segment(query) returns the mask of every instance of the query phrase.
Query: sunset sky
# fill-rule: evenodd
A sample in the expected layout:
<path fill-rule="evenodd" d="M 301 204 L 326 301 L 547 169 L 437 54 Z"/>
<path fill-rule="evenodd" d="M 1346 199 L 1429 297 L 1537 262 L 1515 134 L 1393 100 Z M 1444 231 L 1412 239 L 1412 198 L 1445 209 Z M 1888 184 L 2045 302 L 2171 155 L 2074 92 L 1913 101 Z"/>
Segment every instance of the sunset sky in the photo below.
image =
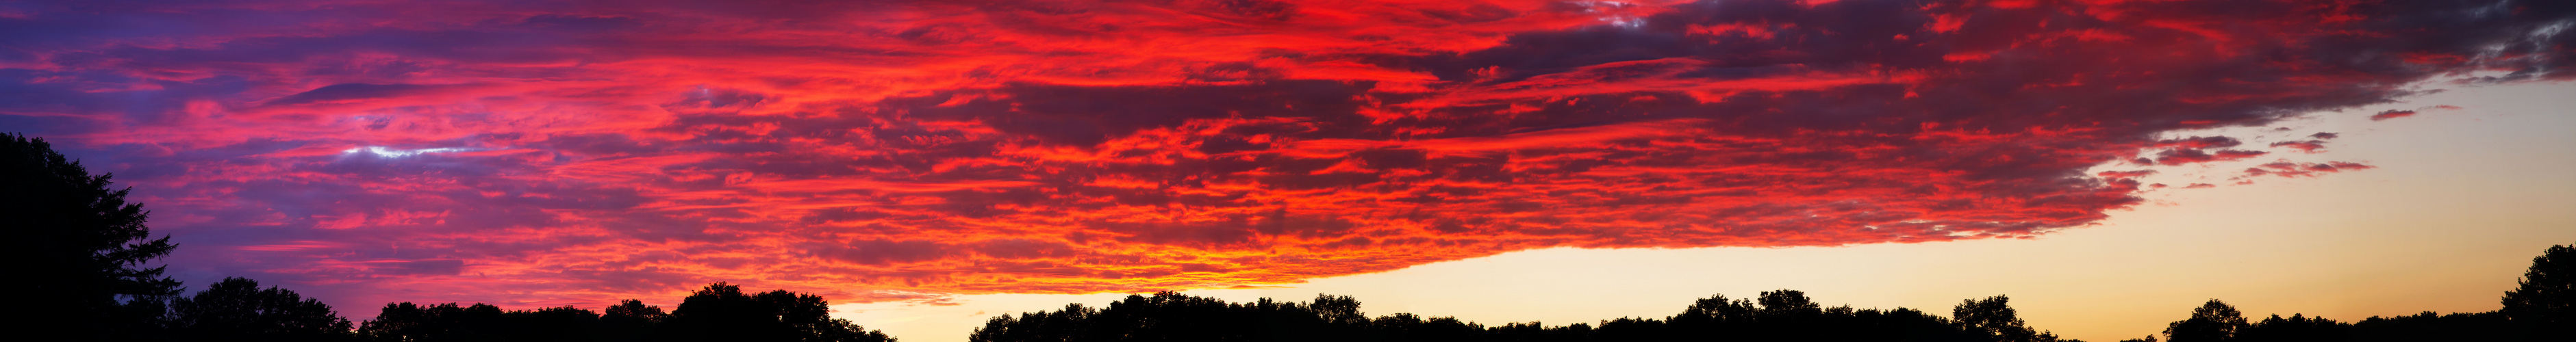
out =
<path fill-rule="evenodd" d="M 598 307 L 631 297 L 667 307 L 709 281 L 814 293 L 841 305 L 838 315 L 911 341 L 957 341 L 990 316 L 1167 289 L 1238 300 L 1354 294 L 1365 311 L 1558 324 L 1678 313 L 1693 298 L 1798 288 L 1825 303 L 1946 310 L 1959 300 L 2007 293 L 2032 326 L 2096 342 L 2149 335 L 2211 297 L 2237 303 L 2251 315 L 2305 313 L 2347 320 L 2428 311 L 2487 311 L 2542 248 L 2576 241 L 2576 71 L 2576 2 L 2487 0 L 2279 1 L 2044 0 L 1374 1 L 768 1 L 132 1 L 0 2 L 0 130 L 46 138 L 94 172 L 112 172 L 181 248 L 164 261 L 190 285 L 242 275 L 320 298 L 357 320 L 390 301 Z"/>

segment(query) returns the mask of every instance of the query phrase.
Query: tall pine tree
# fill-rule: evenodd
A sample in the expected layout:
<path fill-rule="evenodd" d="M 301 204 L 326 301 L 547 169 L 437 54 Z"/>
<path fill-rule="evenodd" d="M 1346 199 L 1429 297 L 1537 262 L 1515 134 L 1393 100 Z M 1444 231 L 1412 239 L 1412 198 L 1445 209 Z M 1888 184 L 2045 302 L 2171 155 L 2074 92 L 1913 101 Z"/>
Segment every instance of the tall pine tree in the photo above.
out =
<path fill-rule="evenodd" d="M 161 267 L 143 268 L 145 262 L 168 254 L 174 248 L 166 236 L 152 240 L 141 205 L 125 201 L 129 189 L 110 189 L 110 175 L 91 175 L 76 161 L 68 160 L 42 139 L 0 132 L 0 229 L 13 235 L 0 241 L 0 249 L 14 265 L 13 281 L 5 282 L 8 290 L 22 296 L 11 304 L 24 315 L 6 322 L 26 325 L 10 331 L 85 331 L 90 336 L 123 336 L 149 330 L 160 311 L 158 301 L 177 293 L 180 283 L 165 276 Z"/>

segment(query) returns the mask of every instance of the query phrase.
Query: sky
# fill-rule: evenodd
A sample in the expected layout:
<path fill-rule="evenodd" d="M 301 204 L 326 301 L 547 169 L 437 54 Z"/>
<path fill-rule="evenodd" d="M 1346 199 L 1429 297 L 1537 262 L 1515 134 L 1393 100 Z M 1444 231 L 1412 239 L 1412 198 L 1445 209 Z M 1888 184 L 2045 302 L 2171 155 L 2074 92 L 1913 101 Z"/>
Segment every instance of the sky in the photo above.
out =
<path fill-rule="evenodd" d="M 986 1 L 982 2 L 192 1 L 0 2 L 0 130 L 35 135 L 128 187 L 181 249 L 165 260 L 184 281 L 247 276 L 323 299 L 356 319 L 391 301 L 600 306 L 625 297 L 666 304 L 711 281 L 815 293 L 844 306 L 841 315 L 912 340 L 952 340 L 986 316 L 1165 289 L 1236 298 L 1356 294 L 1372 313 L 1412 312 L 1490 322 L 1668 316 L 1692 298 L 1790 287 L 1860 307 L 1946 308 L 1960 299 L 2010 293 L 2033 325 L 2087 339 L 2135 338 L 2206 298 L 2240 298 L 2249 312 L 2307 312 L 2341 318 L 2432 310 L 2483 311 L 2542 246 L 2576 240 L 2567 209 L 2569 104 L 2576 3 L 2545 1 L 1172 1 Z"/>

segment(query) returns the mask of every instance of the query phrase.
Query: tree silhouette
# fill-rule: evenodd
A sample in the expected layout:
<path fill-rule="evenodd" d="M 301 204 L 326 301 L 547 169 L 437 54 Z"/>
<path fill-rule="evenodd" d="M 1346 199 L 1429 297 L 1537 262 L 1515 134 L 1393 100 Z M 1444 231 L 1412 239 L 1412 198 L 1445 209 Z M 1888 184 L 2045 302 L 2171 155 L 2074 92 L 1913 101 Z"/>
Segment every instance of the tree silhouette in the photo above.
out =
<path fill-rule="evenodd" d="M 2054 341 L 2056 336 L 2050 335 L 2044 336 L 2027 327 L 2022 319 L 2018 318 L 2016 310 L 2008 306 L 2008 296 L 1998 295 L 1990 298 L 1965 300 L 1953 309 L 1953 318 L 1969 330 L 1993 336 L 1996 341 L 2017 342 Z"/>
<path fill-rule="evenodd" d="M 2576 270 L 2576 247 L 2556 244 L 2537 257 L 2521 279 L 2519 287 L 2506 293 L 2501 300 L 2503 308 L 2498 311 L 2442 314 L 2428 311 L 2413 315 L 2386 317 L 2376 316 L 2350 323 L 2298 314 L 2285 318 L 2277 315 L 2249 324 L 2235 308 L 2215 299 L 2194 310 L 2191 318 L 2171 323 L 2165 331 L 2169 342 L 2227 341 L 2232 342 L 2389 341 L 2576 341 L 2576 321 L 2569 318 L 2576 310 Z M 2153 335 L 2146 339 L 2125 341 L 2155 342 Z M 1962 321 L 1972 317 L 1962 311 Z"/>
<path fill-rule="evenodd" d="M 425 306 L 407 302 L 387 304 L 379 313 L 375 319 L 364 322 L 358 330 L 359 334 L 372 340 L 387 341 L 435 341 L 440 340 L 437 336 L 454 329 L 459 325 L 457 316 L 462 316 L 464 311 L 453 303 Z"/>
<path fill-rule="evenodd" d="M 828 303 L 818 296 L 780 290 L 754 294 L 743 293 L 738 286 L 718 282 L 691 294 L 676 312 L 667 314 L 660 308 L 630 298 L 608 307 L 601 313 L 569 306 L 507 311 L 488 304 L 461 305 L 454 303 L 427 305 L 404 302 L 387 304 L 378 315 L 357 330 L 369 340 L 392 342 L 493 341 L 788 341 L 811 342 L 891 342 L 895 339 L 878 331 L 867 330 L 846 320 L 830 318 Z"/>
<path fill-rule="evenodd" d="M 1750 301 L 1741 299 L 1731 300 L 1721 294 L 1697 300 L 1682 313 L 1674 318 L 1675 323 L 1687 323 L 1739 321 L 1752 319 L 1755 308 Z"/>
<path fill-rule="evenodd" d="M 211 285 L 205 290 L 170 303 L 170 325 L 183 340 L 202 341 L 341 341 L 353 339 L 350 322 L 340 317 L 327 305 L 317 300 L 304 298 L 292 291 L 276 287 L 261 288 L 257 281 L 233 276 Z"/>
<path fill-rule="evenodd" d="M 90 175 L 81 165 L 54 151 L 44 139 L 0 132 L 0 195 L 0 222 L 8 222 L 13 237 L 0 241 L 0 250 L 11 260 L 14 278 L 32 281 L 6 281 L 9 293 L 27 294 L 11 303 L 23 317 L 4 321 L 16 326 L 10 331 L 82 331 L 93 337 L 133 340 L 150 331 L 162 300 L 179 292 L 180 283 L 163 275 L 163 267 L 139 268 L 143 263 L 168 254 L 174 247 L 167 238 L 151 239 L 141 204 L 126 202 L 127 189 L 110 190 L 111 175 Z"/>
<path fill-rule="evenodd" d="M 470 306 L 460 306 L 455 303 L 425 305 L 403 302 L 387 305 L 374 320 L 369 320 L 357 330 L 361 336 L 378 341 L 430 342 L 437 341 L 572 341 L 591 340 L 605 332 L 601 328 L 601 314 L 568 306 L 544 308 L 532 311 L 505 311 L 496 306 L 478 303 Z"/>
<path fill-rule="evenodd" d="M 2217 299 L 2212 299 L 2193 311 L 2192 316 L 2188 319 L 2171 323 L 2165 331 L 2167 342 L 2214 342 L 2225 341 L 2232 338 L 2248 324 L 2237 309 Z"/>
<path fill-rule="evenodd" d="M 818 296 L 778 290 L 756 294 L 744 294 L 738 286 L 717 282 L 692 294 L 665 320 L 658 335 L 662 339 L 676 341 L 802 341 L 817 342 L 894 341 L 892 337 L 877 331 L 867 330 L 846 320 L 830 318 L 828 303 Z"/>
<path fill-rule="evenodd" d="M 1784 289 L 1780 290 L 1762 292 L 1756 301 L 1762 305 L 1761 313 L 1772 315 L 1799 315 L 1815 313 L 1820 310 L 1820 306 L 1804 295 L 1802 291 Z"/>
<path fill-rule="evenodd" d="M 510 316 L 516 324 L 510 325 L 514 336 L 521 340 L 532 341 L 580 341 L 591 335 L 596 334 L 602 315 L 595 312 L 570 306 L 539 308 L 532 311 L 516 311 L 506 312 L 504 316 Z"/>
<path fill-rule="evenodd" d="M 1350 325 L 1367 323 L 1369 319 L 1359 310 L 1360 304 L 1355 298 L 1347 296 L 1319 295 L 1306 306 L 1319 314 L 1319 318 L 1326 323 Z"/>
<path fill-rule="evenodd" d="M 1370 318 L 1356 298 L 1321 294 L 1306 303 L 1261 299 L 1246 304 L 1168 292 L 1128 296 L 1101 309 L 1072 303 L 1059 310 L 996 316 L 968 337 L 975 342 L 1036 341 L 1421 341 L 1821 341 L 2060 342 L 2058 336 L 2029 327 L 2004 295 L 1962 300 L 1947 318 L 1908 308 L 1883 309 L 1823 306 L 1800 291 L 1781 289 L 1745 299 L 1716 295 L 1699 299 L 1675 315 L 1659 319 L 1630 317 L 1553 326 L 1534 321 L 1489 326 L 1447 317 L 1426 317 L 1401 313 Z M 818 296 L 783 291 L 749 293 L 721 281 L 694 292 L 671 314 L 632 298 L 608 307 L 600 314 L 568 306 L 509 312 L 490 305 L 392 303 L 359 331 L 373 340 L 411 342 L 469 341 L 893 341 L 890 337 L 829 316 L 828 303 Z M 2576 248 L 2556 245 L 2534 262 L 2521 287 L 2507 294 L 2506 311 L 2374 317 L 2351 323 L 2304 315 L 2271 316 L 2250 324 L 2241 311 L 2215 298 L 2194 309 L 2189 319 L 2173 322 L 2163 332 L 2163 342 L 2568 341 L 2560 336 L 2529 334 L 2556 322 L 2551 310 L 2565 309 L 2567 270 Z M 229 294 L 257 286 L 234 278 L 221 286 Z M 2157 335 L 2122 342 L 2158 342 Z"/>
<path fill-rule="evenodd" d="M 2524 327 L 2532 338 L 2542 340 L 2576 341 L 2576 248 L 2568 245 L 2554 245 L 2535 258 L 2515 289 L 2506 293 L 2502 299 L 2502 313 L 2515 323 Z"/>
<path fill-rule="evenodd" d="M 1323 295 L 1308 303 L 1282 302 L 1266 299 L 1240 304 L 1170 292 L 1159 292 L 1151 296 L 1131 295 L 1100 310 L 1073 303 L 1060 310 L 994 317 L 970 336 L 969 341 L 1334 341 L 1360 340 L 1363 332 L 1378 323 L 1432 329 L 1455 326 L 1456 321 L 1450 318 L 1443 323 L 1421 320 L 1417 317 L 1369 319 L 1359 311 L 1359 302 L 1351 297 Z M 1455 335 L 1417 334 L 1407 340 L 1424 341 L 1458 340 Z"/>
<path fill-rule="evenodd" d="M 2526 338 L 2501 312 L 2439 314 L 2428 311 L 2416 315 L 2389 317 L 2372 317 L 2352 324 L 2349 341 L 2372 342 L 2428 341 L 2542 341 L 2559 342 L 2564 340 Z"/>
<path fill-rule="evenodd" d="M 1043 341 L 1054 342 L 1119 341 L 1529 341 L 1980 341 L 1999 341 L 1991 334 L 1973 331 L 1953 320 L 1910 309 L 1856 309 L 1848 306 L 1822 307 L 1797 290 L 1766 291 L 1754 300 L 1732 299 L 1719 295 L 1697 301 L 1677 315 L 1662 319 L 1626 317 L 1596 322 L 1550 326 L 1536 321 L 1487 326 L 1446 317 L 1427 318 L 1401 313 L 1369 319 L 1360 312 L 1358 300 L 1344 296 L 1320 295 L 1310 302 L 1282 302 L 1265 298 L 1249 303 L 1230 303 L 1215 299 L 1162 291 L 1151 296 L 1131 295 L 1102 309 L 1072 303 L 1063 309 L 996 316 L 968 337 L 975 342 Z M 1993 311 L 2003 303 L 1995 300 L 1975 309 Z M 2031 334 L 2043 341 L 2054 341 L 2054 336 Z"/>
<path fill-rule="evenodd" d="M 2235 342 L 2302 342 L 2345 341 L 2349 338 L 2351 325 L 2320 317 L 2310 317 L 2299 313 L 2287 318 L 2274 315 L 2249 325 L 2235 334 L 2231 340 Z"/>
<path fill-rule="evenodd" d="M 793 329 L 780 319 L 781 311 L 744 293 L 736 286 L 720 282 L 700 290 L 685 298 L 667 323 L 666 332 L 680 340 L 697 340 L 734 339 L 750 341 L 793 341 Z"/>
<path fill-rule="evenodd" d="M 648 339 L 656 328 L 670 317 L 661 307 L 646 305 L 639 300 L 627 299 L 618 304 L 605 309 L 597 325 L 599 332 L 593 335 L 594 338 L 605 341 L 639 341 Z"/>

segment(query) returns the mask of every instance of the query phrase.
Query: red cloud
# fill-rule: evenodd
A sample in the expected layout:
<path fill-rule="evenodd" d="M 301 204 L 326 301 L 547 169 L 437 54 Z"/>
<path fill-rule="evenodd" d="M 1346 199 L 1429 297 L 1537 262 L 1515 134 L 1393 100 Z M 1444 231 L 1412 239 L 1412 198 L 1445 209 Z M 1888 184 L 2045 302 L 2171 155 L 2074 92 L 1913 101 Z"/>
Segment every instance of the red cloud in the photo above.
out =
<path fill-rule="evenodd" d="M 2380 112 L 2369 117 L 2372 121 L 2379 121 L 2389 119 L 2407 117 L 2415 115 L 2419 112 L 2411 110 L 2395 110 L 2393 109 Z"/>
<path fill-rule="evenodd" d="M 2270 144 L 2271 147 L 2286 147 L 2299 150 L 2306 153 L 2321 153 L 2325 147 L 2322 140 L 2309 140 L 2307 141 L 2301 141 L 2279 142 Z"/>
<path fill-rule="evenodd" d="M 728 280 L 874 300 L 926 301 L 959 293 L 1128 291 L 1285 283 L 1537 248 L 1816 246 L 2024 237 L 2088 225 L 2138 201 L 2142 171 L 2083 172 L 2106 161 L 2175 165 L 2255 158 L 2233 137 L 2158 138 L 2191 129 L 2267 125 L 2308 111 L 2349 109 L 2417 94 L 2403 85 L 2478 70 L 2484 83 L 2569 79 L 2568 36 L 2523 35 L 2576 16 L 2560 6 L 2472 16 L 2439 1 L 2389 1 L 2341 8 L 2290 1 L 2023 2 L 1991 7 L 1965 1 L 1751 1 L 1570 4 L 1558 1 L 1276 2 L 741 3 L 718 6 L 648 0 L 598 8 L 384 2 L 288 7 L 190 5 L 77 8 L 28 15 L 0 58 L 0 125 L 73 142 L 104 158 L 187 246 L 174 261 L 184 267 L 318 284 L 315 293 L 348 301 L 479 301 L 521 305 L 677 294 L 705 281 Z M 2255 168 L 2264 174 L 2305 176 L 2368 166 L 2331 163 Z"/>
<path fill-rule="evenodd" d="M 2131 171 L 2104 171 L 2096 174 L 2097 176 L 2105 178 L 2132 178 L 2141 177 L 2157 173 L 2155 170 L 2133 170 Z"/>

